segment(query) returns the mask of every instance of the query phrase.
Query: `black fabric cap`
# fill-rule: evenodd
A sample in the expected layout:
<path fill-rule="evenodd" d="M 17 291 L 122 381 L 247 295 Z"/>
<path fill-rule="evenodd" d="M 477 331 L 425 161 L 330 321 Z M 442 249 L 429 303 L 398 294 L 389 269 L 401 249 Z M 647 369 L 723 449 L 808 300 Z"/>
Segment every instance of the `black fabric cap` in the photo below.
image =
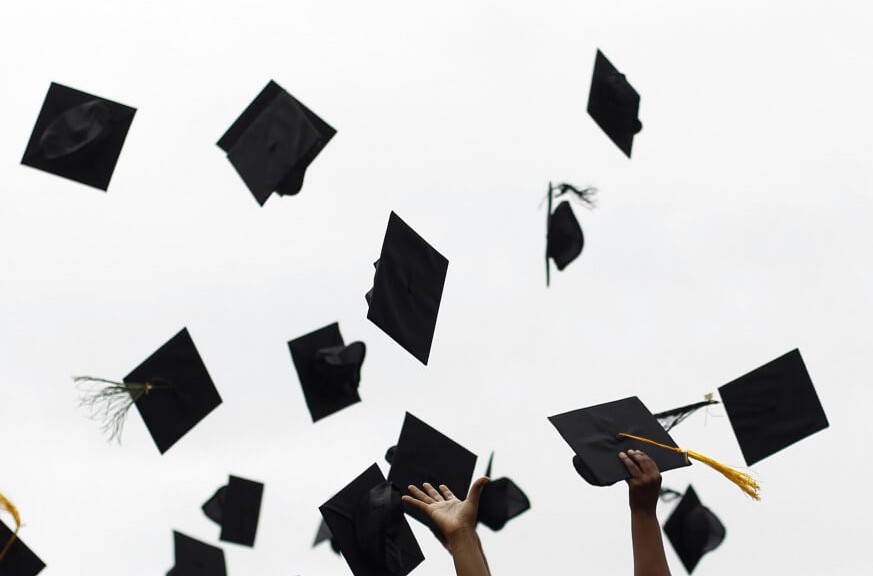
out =
<path fill-rule="evenodd" d="M 389 481 L 395 483 L 404 493 L 409 485 L 420 487 L 425 481 L 436 487 L 443 483 L 460 499 L 465 499 L 471 484 L 477 456 L 459 444 L 409 413 L 406 413 L 388 477 Z M 425 514 L 408 505 L 405 511 L 433 529 L 433 524 Z"/>
<path fill-rule="evenodd" d="M 558 204 L 557 208 L 550 214 L 547 233 L 547 256 L 553 260 L 558 270 L 562 270 L 580 255 L 584 246 L 584 236 L 580 225 L 568 201 L 565 200 Z"/>
<path fill-rule="evenodd" d="M 715 515 L 707 508 L 702 505 L 693 488 L 689 486 L 685 494 L 664 525 L 664 532 L 683 564 L 688 573 L 692 573 L 702 556 L 718 547 L 724 539 L 726 534 L 725 527 Z"/>
<path fill-rule="evenodd" d="M 336 133 L 334 129 L 272 80 L 268 84 L 216 144 L 227 153 L 228 158 L 260 205 L 264 204 L 274 190 L 282 195 L 294 195 L 300 191 L 307 167 Z"/>
<path fill-rule="evenodd" d="M 628 82 L 623 74 L 618 71 L 599 49 L 596 56 L 587 109 L 589 114 L 614 143 L 630 158 L 634 135 L 643 128 L 638 118 L 640 96 Z"/>
<path fill-rule="evenodd" d="M 143 394 L 135 403 L 160 453 L 164 453 L 219 405 L 222 401 L 186 328 L 183 329 L 123 379 L 125 383 L 151 383 L 155 387 L 147 394 Z"/>
<path fill-rule="evenodd" d="M 202 509 L 207 516 L 222 527 L 220 540 L 250 546 L 254 546 L 259 517 L 264 484 L 230 475 L 227 485 L 222 487 L 203 505 Z"/>
<path fill-rule="evenodd" d="M 45 563 L 33 553 L 20 538 L 21 534 L 19 531 L 19 534 L 7 551 L 0 563 L 0 576 L 34 576 L 40 573 L 46 567 Z M 13 536 L 13 531 L 0 520 L 0 549 L 3 549 Z"/>
<path fill-rule="evenodd" d="M 404 517 L 398 489 L 387 481 L 375 463 L 319 508 L 343 556 L 355 576 L 405 576 L 423 561 L 424 557 L 408 523 Z"/>
<path fill-rule="evenodd" d="M 397 215 L 391 212 L 374 280 L 367 317 L 410 353 L 426 365 L 428 361 L 449 261 L 432 247 Z"/>
<path fill-rule="evenodd" d="M 26 165 L 103 190 L 107 189 L 136 110 L 136 109 L 52 82 L 46 96 L 21 162 Z"/>
<path fill-rule="evenodd" d="M 631 449 L 643 451 L 655 461 L 661 472 L 690 465 L 683 455 L 638 441 L 619 436 L 619 433 L 633 434 L 670 446 L 677 446 L 671 438 L 641 401 L 635 396 L 549 417 L 550 421 L 578 456 L 574 460 L 574 465 L 582 477 L 592 485 L 607 486 L 630 477 L 629 472 L 618 456 L 619 452 Z"/>
<path fill-rule="evenodd" d="M 331 547 L 335 553 L 339 554 L 340 551 L 331 531 L 324 519 L 322 518 L 314 541 L 311 547 L 314 547 L 325 541 L 330 541 Z"/>
<path fill-rule="evenodd" d="M 200 541 L 174 530 L 175 565 L 165 576 L 227 576 L 224 554 L 223 550 Z"/>
<path fill-rule="evenodd" d="M 798 348 L 719 388 L 721 398 L 747 465 L 751 465 L 814 433 L 827 428 L 829 424 Z"/>
<path fill-rule="evenodd" d="M 502 477 L 491 481 L 483 487 L 480 497 L 477 520 L 495 531 L 502 529 L 506 522 L 516 517 L 530 508 L 530 502 L 522 490 L 510 478 Z M 485 475 L 491 477 L 493 458 L 492 452 Z"/>
<path fill-rule="evenodd" d="M 360 401 L 358 390 L 361 368 L 366 352 L 366 346 L 361 342 L 355 342 L 345 346 L 337 322 L 288 342 L 288 344 L 309 411 L 314 422 Z"/>

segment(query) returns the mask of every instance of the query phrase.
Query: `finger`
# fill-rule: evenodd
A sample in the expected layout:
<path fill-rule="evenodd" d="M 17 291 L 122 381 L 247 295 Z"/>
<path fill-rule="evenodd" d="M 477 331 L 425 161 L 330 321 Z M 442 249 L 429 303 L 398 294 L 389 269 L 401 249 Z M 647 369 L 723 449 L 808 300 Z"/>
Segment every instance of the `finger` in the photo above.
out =
<path fill-rule="evenodd" d="M 433 500 L 438 502 L 444 500 L 441 494 L 429 483 L 425 482 L 423 486 L 426 492 Z"/>
<path fill-rule="evenodd" d="M 430 504 L 434 502 L 434 501 L 430 496 L 414 485 L 408 486 L 408 490 L 412 496 L 412 497 L 425 503 L 426 504 Z"/>
<path fill-rule="evenodd" d="M 635 450 L 630 456 L 639 467 L 642 472 L 645 476 L 654 476 L 660 474 L 656 463 L 645 453 L 639 450 Z"/>
<path fill-rule="evenodd" d="M 471 488 L 467 497 L 467 501 L 474 505 L 478 510 L 479 501 L 482 490 L 484 487 L 491 480 L 487 477 L 479 477 L 473 484 Z"/>
<path fill-rule="evenodd" d="M 408 495 L 402 495 L 402 501 L 412 506 L 418 510 L 426 513 L 428 509 L 428 504 L 421 500 L 419 500 Z"/>
<path fill-rule="evenodd" d="M 620 452 L 619 457 L 626 467 L 630 473 L 632 478 L 638 478 L 642 477 L 642 472 L 637 464 L 624 452 Z"/>
<path fill-rule="evenodd" d="M 446 485 L 442 484 L 439 487 L 439 491 L 446 500 L 456 499 L 455 495 L 451 491 Z"/>

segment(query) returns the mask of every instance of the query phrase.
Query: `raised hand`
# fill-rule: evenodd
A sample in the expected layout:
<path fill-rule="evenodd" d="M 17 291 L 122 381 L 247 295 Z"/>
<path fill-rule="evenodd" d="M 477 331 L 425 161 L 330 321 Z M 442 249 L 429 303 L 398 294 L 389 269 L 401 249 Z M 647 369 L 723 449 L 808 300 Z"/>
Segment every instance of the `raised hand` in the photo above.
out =
<path fill-rule="evenodd" d="M 460 532 L 467 531 L 475 531 L 479 500 L 482 489 L 489 479 L 484 477 L 474 481 L 466 500 L 460 500 L 444 485 L 440 485 L 438 490 L 428 483 L 423 483 L 423 490 L 413 485 L 408 486 L 409 495 L 403 495 L 403 501 L 425 513 L 442 532 L 447 541 Z"/>
<path fill-rule="evenodd" d="M 629 503 L 632 511 L 639 512 L 655 513 L 660 493 L 661 481 L 661 475 L 656 463 L 646 454 L 638 450 L 629 450 L 618 455 L 632 476 L 627 480 L 629 487 Z"/>

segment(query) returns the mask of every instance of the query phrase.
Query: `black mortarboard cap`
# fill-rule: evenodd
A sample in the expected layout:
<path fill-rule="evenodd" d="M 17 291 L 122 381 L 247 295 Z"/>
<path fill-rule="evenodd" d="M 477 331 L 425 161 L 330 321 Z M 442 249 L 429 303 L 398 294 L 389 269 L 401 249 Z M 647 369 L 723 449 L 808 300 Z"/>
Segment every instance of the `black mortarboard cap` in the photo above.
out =
<path fill-rule="evenodd" d="M 324 519 L 322 518 L 314 541 L 311 547 L 314 547 L 325 541 L 330 541 L 331 547 L 335 553 L 339 554 L 340 551 L 331 531 Z"/>
<path fill-rule="evenodd" d="M 718 547 L 725 538 L 726 532 L 724 525 L 719 520 L 709 509 L 702 505 L 694 489 L 689 485 L 682 499 L 664 524 L 664 532 L 683 564 L 688 573 L 692 573 L 702 556 Z"/>
<path fill-rule="evenodd" d="M 175 566 L 165 576 L 227 576 L 223 549 L 204 543 L 174 530 Z"/>
<path fill-rule="evenodd" d="M 405 491 L 410 484 L 420 488 L 425 481 L 436 487 L 443 483 L 460 499 L 465 499 L 469 490 L 477 458 L 476 455 L 411 414 L 406 413 L 388 477 L 389 480 Z M 407 506 L 407 512 L 430 527 L 434 527 L 424 514 L 411 506 Z"/>
<path fill-rule="evenodd" d="M 264 484 L 230 475 L 226 486 L 222 486 L 202 507 L 204 514 L 222 527 L 220 540 L 253 547 L 257 529 Z"/>
<path fill-rule="evenodd" d="M 40 573 L 45 567 L 45 563 L 32 552 L 21 539 L 19 534 L 14 539 L 0 562 L 0 576 L 34 576 Z M 13 537 L 14 532 L 0 520 L 0 550 L 3 550 Z"/>
<path fill-rule="evenodd" d="M 367 348 L 361 341 L 345 345 L 337 323 L 336 322 L 287 343 L 300 381 L 309 411 L 314 422 L 344 408 L 360 401 L 358 389 L 361 368 Z"/>
<path fill-rule="evenodd" d="M 624 75 L 618 71 L 599 49 L 596 57 L 587 107 L 588 113 L 609 137 L 626 155 L 630 158 L 634 135 L 642 129 L 642 125 L 638 118 L 640 96 L 627 80 Z"/>
<path fill-rule="evenodd" d="M 423 561 L 424 557 L 408 523 L 404 517 L 400 490 L 385 478 L 375 463 L 319 508 L 343 556 L 355 576 L 405 576 Z"/>
<path fill-rule="evenodd" d="M 428 361 L 448 265 L 448 260 L 423 239 L 396 214 L 391 211 L 380 257 L 376 269 L 373 288 L 368 298 L 369 310 L 367 317 L 410 353 L 426 365 Z"/>
<path fill-rule="evenodd" d="M 795 349 L 739 378 L 718 388 L 721 398 L 747 465 L 751 465 L 814 433 L 827 428 L 829 424 L 799 351 Z"/>
<path fill-rule="evenodd" d="M 103 190 L 107 189 L 136 109 L 55 83 L 51 83 L 21 162 L 26 165 Z"/>
<path fill-rule="evenodd" d="M 478 521 L 495 531 L 502 529 L 506 522 L 516 517 L 530 508 L 530 502 L 522 490 L 510 478 L 502 477 L 497 479 L 493 479 L 483 487 L 480 497 L 478 512 Z M 492 469 L 493 457 L 492 453 L 485 473 L 490 479 Z"/>
<path fill-rule="evenodd" d="M 155 387 L 150 393 L 141 395 L 135 403 L 160 453 L 164 453 L 222 402 L 221 398 L 212 381 L 187 329 L 183 329 L 123 379 L 125 383 L 150 383 Z"/>
<path fill-rule="evenodd" d="M 271 80 L 267 85 L 220 139 L 217 145 L 227 153 L 228 158 L 260 205 L 264 204 L 274 190 L 282 195 L 294 195 L 300 191 L 307 167 L 335 134 L 335 130 L 275 82 Z"/>
<path fill-rule="evenodd" d="M 669 446 L 677 447 L 669 435 L 640 400 L 634 396 L 549 417 L 550 421 L 575 452 L 574 465 L 582 477 L 592 485 L 607 486 L 630 477 L 628 470 L 618 456 L 619 451 L 642 450 L 654 460 L 662 472 L 689 465 L 684 456 L 675 452 L 655 447 L 640 441 L 619 436 L 620 432 L 646 438 Z"/>

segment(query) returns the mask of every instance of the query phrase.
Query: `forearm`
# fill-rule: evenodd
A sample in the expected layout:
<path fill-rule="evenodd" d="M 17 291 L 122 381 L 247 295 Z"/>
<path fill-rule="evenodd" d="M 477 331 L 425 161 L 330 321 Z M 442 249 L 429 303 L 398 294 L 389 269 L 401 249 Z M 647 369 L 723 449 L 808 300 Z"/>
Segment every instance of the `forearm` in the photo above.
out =
<path fill-rule="evenodd" d="M 652 512 L 631 512 L 631 526 L 633 546 L 634 570 L 634 576 L 670 576 L 669 568 L 666 561 L 659 523 L 656 514 Z"/>
<path fill-rule="evenodd" d="M 447 546 L 452 555 L 455 566 L 457 576 L 490 576 L 488 566 L 477 535 L 474 529 L 454 534 L 447 538 Z"/>

